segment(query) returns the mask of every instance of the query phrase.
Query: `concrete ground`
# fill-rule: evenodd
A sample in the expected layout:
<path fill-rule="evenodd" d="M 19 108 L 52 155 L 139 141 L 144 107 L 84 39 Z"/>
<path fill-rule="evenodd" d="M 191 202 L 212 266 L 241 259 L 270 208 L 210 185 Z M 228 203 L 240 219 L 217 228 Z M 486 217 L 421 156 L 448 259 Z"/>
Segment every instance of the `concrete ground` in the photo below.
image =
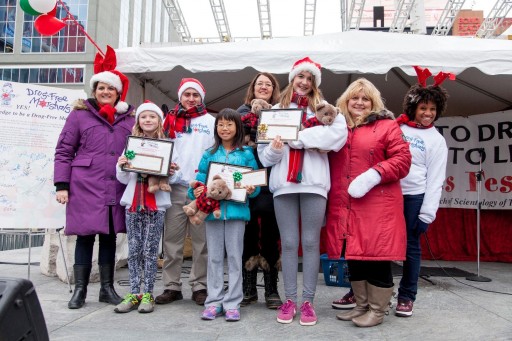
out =
<path fill-rule="evenodd" d="M 325 285 L 323 274 L 319 273 L 316 297 L 314 304 L 319 320 L 318 325 L 307 327 L 299 325 L 297 316 L 293 323 L 286 325 L 276 323 L 276 311 L 266 309 L 263 298 L 264 289 L 260 285 L 258 291 L 260 298 L 258 303 L 242 308 L 240 322 L 228 323 L 221 317 L 213 321 L 204 321 L 199 318 L 203 308 L 193 303 L 185 272 L 183 288 L 184 299 L 167 305 L 158 305 L 152 314 L 139 314 L 136 310 L 126 314 L 114 313 L 113 306 L 98 302 L 99 283 L 89 284 L 86 304 L 82 309 L 71 310 L 66 307 L 71 295 L 67 284 L 54 277 L 47 277 L 41 274 L 37 265 L 31 265 L 30 279 L 35 286 L 44 315 L 51 340 L 219 340 L 405 340 L 512 340 L 512 263 L 480 263 L 480 274 L 493 280 L 486 283 L 469 281 L 462 277 L 430 277 L 428 281 L 420 279 L 418 297 L 414 307 L 414 315 L 409 318 L 395 317 L 392 310 L 380 326 L 369 328 L 358 328 L 353 323 L 336 320 L 335 315 L 340 312 L 331 308 L 331 301 L 345 294 L 348 289 Z M 28 263 L 28 249 L 0 251 L 0 277 L 16 277 L 27 278 L 29 266 L 9 263 Z M 474 273 L 478 272 L 475 262 L 441 262 L 424 261 L 422 265 L 433 267 L 454 267 Z M 127 267 L 116 271 L 116 290 L 122 296 L 129 291 Z M 41 248 L 32 248 L 32 262 L 39 262 Z M 163 291 L 160 273 L 154 289 L 156 296 Z M 303 275 L 299 272 L 299 291 Z M 279 290 L 283 296 L 283 287 L 280 281 Z M 186 260 L 184 273 L 190 264 Z M 401 279 L 396 276 L 395 285 Z M 4 339 L 0 330 L 0 340 Z"/>

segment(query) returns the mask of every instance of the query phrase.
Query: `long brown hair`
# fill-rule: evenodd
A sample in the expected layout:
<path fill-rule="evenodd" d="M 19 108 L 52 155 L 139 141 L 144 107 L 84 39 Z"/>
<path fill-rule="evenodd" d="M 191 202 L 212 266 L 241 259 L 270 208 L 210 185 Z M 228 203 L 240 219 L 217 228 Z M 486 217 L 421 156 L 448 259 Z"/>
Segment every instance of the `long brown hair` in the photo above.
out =
<path fill-rule="evenodd" d="M 264 76 L 270 79 L 273 87 L 272 94 L 270 100 L 270 104 L 274 105 L 278 102 L 280 95 L 280 87 L 278 82 L 274 75 L 266 72 L 260 72 L 253 78 L 247 91 L 244 101 L 245 105 L 251 106 L 252 99 L 255 99 L 255 95 L 254 95 L 256 83 L 260 76 Z"/>
<path fill-rule="evenodd" d="M 314 113 L 317 105 L 320 104 L 323 99 L 323 96 L 320 90 L 317 86 L 315 78 L 313 74 L 311 74 L 312 78 L 313 78 L 311 92 L 307 95 L 308 99 L 308 106 Z M 293 79 L 286 87 L 281 94 L 281 97 L 279 101 L 281 108 L 288 108 L 290 105 L 293 93 Z M 303 71 L 309 73 L 309 71 Z"/>

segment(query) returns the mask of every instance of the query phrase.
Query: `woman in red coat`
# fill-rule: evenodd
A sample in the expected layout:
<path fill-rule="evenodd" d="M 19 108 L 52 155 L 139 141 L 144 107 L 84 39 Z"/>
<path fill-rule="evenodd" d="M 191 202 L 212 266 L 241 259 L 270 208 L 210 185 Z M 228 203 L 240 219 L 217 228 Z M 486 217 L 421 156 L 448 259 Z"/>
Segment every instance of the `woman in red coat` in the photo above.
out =
<path fill-rule="evenodd" d="M 337 106 L 345 116 L 349 128 L 347 142 L 339 152 L 329 152 L 331 187 L 328 197 L 327 220 L 326 226 L 328 257 L 336 260 L 342 255 L 347 259 L 351 284 L 356 300 L 356 307 L 347 313 L 336 315 L 341 320 L 351 320 L 359 327 L 370 327 L 382 323 L 394 286 L 391 268 L 392 260 L 405 260 L 406 242 L 406 232 L 403 211 L 403 198 L 399 180 L 408 174 L 411 163 L 411 156 L 408 145 L 404 140 L 400 129 L 394 120 L 393 114 L 385 109 L 380 93 L 372 83 L 362 78 L 352 83 L 337 101 Z"/>

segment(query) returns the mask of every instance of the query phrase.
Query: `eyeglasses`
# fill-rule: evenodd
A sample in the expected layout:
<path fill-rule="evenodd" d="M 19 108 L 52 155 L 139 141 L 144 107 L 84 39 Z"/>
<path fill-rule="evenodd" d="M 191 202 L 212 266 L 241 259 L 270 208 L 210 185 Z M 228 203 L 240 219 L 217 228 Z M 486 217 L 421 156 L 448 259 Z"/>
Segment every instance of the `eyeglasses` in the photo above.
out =
<path fill-rule="evenodd" d="M 233 123 L 230 123 L 226 124 L 217 124 L 217 128 L 220 129 L 225 129 L 223 128 L 231 129 L 235 128 L 236 125 Z"/>
<path fill-rule="evenodd" d="M 259 82 L 255 84 L 258 87 L 262 87 L 264 86 L 268 88 L 272 88 L 273 86 L 273 84 L 271 83 L 267 83 Z"/>

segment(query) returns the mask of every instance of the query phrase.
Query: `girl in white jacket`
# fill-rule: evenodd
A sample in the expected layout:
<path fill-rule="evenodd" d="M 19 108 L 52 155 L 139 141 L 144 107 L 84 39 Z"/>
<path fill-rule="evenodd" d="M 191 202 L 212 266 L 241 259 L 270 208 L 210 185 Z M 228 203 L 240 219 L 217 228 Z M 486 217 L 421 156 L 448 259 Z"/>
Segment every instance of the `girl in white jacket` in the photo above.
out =
<path fill-rule="evenodd" d="M 259 159 L 265 167 L 272 167 L 269 183 L 270 190 L 273 194 L 276 218 L 280 231 L 282 251 L 282 269 L 286 301 L 278 310 L 277 321 L 281 323 L 291 323 L 297 311 L 297 277 L 299 240 L 301 241 L 303 254 L 303 286 L 300 325 L 315 325 L 317 318 L 312 304 L 315 295 L 319 269 L 319 256 L 320 230 L 324 223 L 327 194 L 330 188 L 330 177 L 327 153 L 318 151 L 340 150 L 346 141 L 347 133 L 346 121 L 342 115 L 338 115 L 332 125 L 312 127 L 299 132 L 298 140 L 290 142 L 285 146 L 278 136 L 268 145 L 259 144 L 258 149 Z M 314 116 L 314 108 L 323 100 L 318 87 L 321 82 L 320 65 L 305 57 L 294 64 L 289 75 L 289 83 L 283 92 L 280 101 L 274 108 L 284 109 L 289 108 L 302 108 L 304 112 L 303 121 Z"/>
<path fill-rule="evenodd" d="M 148 190 L 148 178 L 147 174 L 123 171 L 122 166 L 128 164 L 130 155 L 128 151 L 118 159 L 116 176 L 119 182 L 127 185 L 120 204 L 126 207 L 126 224 L 128 244 L 128 261 L 130 284 L 130 293 L 126 295 L 124 299 L 114 310 L 118 313 L 126 313 L 137 308 L 140 313 L 149 313 L 153 311 L 154 305 L 153 291 L 157 267 L 158 248 L 164 224 L 165 210 L 171 206 L 170 192 L 160 190 L 153 193 Z M 131 135 L 150 138 L 164 139 L 163 128 L 163 113 L 158 106 L 150 102 L 146 102 L 139 106 L 136 112 L 136 122 Z M 172 155 L 173 161 L 170 165 L 170 172 L 169 183 L 173 183 L 179 180 L 181 173 L 177 170 L 176 153 Z M 141 292 L 141 281 L 144 285 L 144 291 Z"/>

